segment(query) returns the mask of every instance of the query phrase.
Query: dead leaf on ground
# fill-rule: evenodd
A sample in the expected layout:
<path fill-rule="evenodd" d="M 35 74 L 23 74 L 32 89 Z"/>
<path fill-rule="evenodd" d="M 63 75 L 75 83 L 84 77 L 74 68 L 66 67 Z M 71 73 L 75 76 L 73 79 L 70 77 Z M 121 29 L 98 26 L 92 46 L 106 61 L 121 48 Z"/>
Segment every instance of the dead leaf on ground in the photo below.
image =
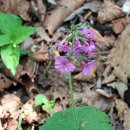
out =
<path fill-rule="evenodd" d="M 111 98 L 106 98 L 103 96 L 92 90 L 89 89 L 91 88 L 86 87 L 84 92 L 80 93 L 74 93 L 74 96 L 76 101 L 80 101 L 81 99 L 81 104 L 84 105 L 94 106 L 99 108 L 104 111 L 106 110 L 110 110 L 112 103 L 112 102 Z"/>
<path fill-rule="evenodd" d="M 15 77 L 13 74 L 12 76 L 12 74 L 7 68 L 3 68 L 2 70 L 4 74 L 13 80 L 17 83 L 21 83 L 25 88 L 30 98 L 33 98 L 34 96 L 35 91 L 37 94 L 38 90 L 34 82 L 35 78 L 35 74 L 38 68 L 37 69 L 37 65 L 36 61 L 33 61 L 33 60 L 29 58 L 27 58 L 23 59 L 25 58 L 21 59 L 21 63 L 18 65 Z"/>
<path fill-rule="evenodd" d="M 74 76 L 74 79 L 80 81 L 87 81 L 91 82 L 95 79 L 96 75 L 95 74 L 95 70 L 91 70 L 89 75 L 87 76 L 83 76 L 82 73 L 80 73 Z"/>
<path fill-rule="evenodd" d="M 29 100 L 28 102 L 24 104 L 21 110 L 21 113 L 23 113 L 25 117 L 24 116 L 24 120 L 28 122 L 30 124 L 35 121 L 37 121 L 41 118 L 39 117 L 40 115 L 39 116 L 35 110 L 34 111 L 33 104 L 34 106 L 34 101 L 33 100 Z"/>
<path fill-rule="evenodd" d="M 0 0 L 0 11 L 6 13 L 12 13 L 17 14 L 18 13 L 17 10 L 17 0 Z"/>
<path fill-rule="evenodd" d="M 112 20 L 120 17 L 124 15 L 122 12 L 120 7 L 112 2 L 108 0 L 105 0 L 100 9 L 98 13 L 98 17 L 97 18 L 99 23 L 104 23 Z"/>
<path fill-rule="evenodd" d="M 43 45 L 41 48 L 32 54 L 32 58 L 37 61 L 39 62 L 48 61 L 49 59 L 49 55 L 45 47 Z"/>
<path fill-rule="evenodd" d="M 130 43 L 129 45 L 130 41 L 130 23 L 118 38 L 116 41 L 115 46 L 116 47 L 112 49 L 108 59 L 107 62 L 109 64 L 114 68 L 114 71 L 113 71 L 116 76 L 117 77 L 122 81 L 125 83 L 127 83 L 127 78 L 130 77 L 130 65 L 129 67 L 130 61 Z"/>
<path fill-rule="evenodd" d="M 47 9 L 46 5 L 43 0 L 36 0 L 38 8 L 38 12 L 39 16 L 41 22 L 44 22 L 45 15 L 46 13 L 46 9 Z"/>
<path fill-rule="evenodd" d="M 1 100 L 2 110 L 2 114 L 3 116 L 1 117 L 6 118 L 10 118 L 17 119 L 18 118 L 18 114 L 19 106 L 21 102 L 20 103 L 20 98 L 17 96 L 13 94 L 6 94 L 8 95 L 4 95 L 4 96 Z"/>
<path fill-rule="evenodd" d="M 18 125 L 18 120 L 14 119 L 8 119 L 7 124 L 7 126 L 6 130 L 16 130 Z"/>
<path fill-rule="evenodd" d="M 51 36 L 55 31 L 63 22 L 68 15 L 72 13 L 75 9 L 79 7 L 83 4 L 85 0 L 77 0 L 79 1 L 71 0 L 72 1 L 68 0 L 61 0 L 60 3 L 62 5 L 53 10 L 48 12 L 46 17 L 45 18 L 44 24 L 45 28 L 49 33 Z"/>
<path fill-rule="evenodd" d="M 37 27 L 36 32 L 36 33 L 40 38 L 40 40 L 44 40 L 48 42 L 48 43 L 51 42 L 51 39 L 43 27 Z"/>
<path fill-rule="evenodd" d="M 124 99 L 124 92 L 128 89 L 127 85 L 121 82 L 114 82 L 107 84 L 107 86 L 112 87 L 112 88 L 117 90 L 121 98 Z"/>
<path fill-rule="evenodd" d="M 27 0 L 18 0 L 18 13 L 22 19 L 24 19 L 26 21 L 30 21 L 31 19 L 29 15 L 29 11 L 31 6 L 29 1 Z"/>
<path fill-rule="evenodd" d="M 84 10 L 88 10 L 88 9 L 92 11 L 93 12 L 97 12 L 100 7 L 102 3 L 102 2 L 98 0 L 94 0 L 94 1 L 89 2 L 85 4 L 71 13 L 64 21 L 68 21 L 72 20 L 75 16 L 80 14 L 83 13 Z"/>
<path fill-rule="evenodd" d="M 116 34 L 120 34 L 124 29 L 130 22 L 130 17 L 124 17 L 126 18 L 121 18 L 115 21 L 113 21 L 113 25 L 112 26 L 113 30 L 115 33 Z"/>
<path fill-rule="evenodd" d="M 6 77 L 4 74 L 0 73 L 0 91 L 4 91 L 2 90 L 9 87 L 13 84 L 13 81 Z"/>
<path fill-rule="evenodd" d="M 119 99 L 115 99 L 115 103 L 117 111 L 118 111 L 118 115 L 123 122 L 124 130 L 130 130 L 130 110 L 127 104 L 121 100 Z"/>

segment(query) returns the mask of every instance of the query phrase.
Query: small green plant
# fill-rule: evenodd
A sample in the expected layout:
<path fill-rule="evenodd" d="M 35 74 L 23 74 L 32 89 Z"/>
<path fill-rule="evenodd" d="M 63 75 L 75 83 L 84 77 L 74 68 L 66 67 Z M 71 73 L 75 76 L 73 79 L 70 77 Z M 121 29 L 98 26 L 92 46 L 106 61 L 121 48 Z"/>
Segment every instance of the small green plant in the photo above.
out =
<path fill-rule="evenodd" d="M 51 115 L 55 112 L 53 108 L 53 107 L 55 103 L 55 101 L 54 100 L 48 101 L 48 99 L 46 98 L 47 97 L 42 94 L 37 94 L 35 97 L 35 101 L 34 102 L 35 106 L 42 106 L 42 109 L 49 112 L 50 115 L 51 113 Z"/>
<path fill-rule="evenodd" d="M 1 58 L 5 66 L 11 71 L 14 76 L 16 72 L 16 68 L 19 63 L 20 55 L 20 50 L 19 45 L 25 40 L 32 34 L 34 33 L 35 29 L 34 27 L 22 26 L 22 20 L 17 16 L 13 14 L 8 14 L 0 13 L 0 52 Z"/>
<path fill-rule="evenodd" d="M 81 107 L 77 108 L 75 102 L 73 94 L 73 89 L 72 74 L 73 70 L 74 72 L 75 66 L 72 61 L 74 57 L 77 61 L 81 62 L 80 63 L 82 68 L 83 68 L 82 73 L 83 76 L 87 76 L 89 75 L 91 70 L 96 66 L 96 63 L 94 59 L 93 52 L 96 48 L 94 41 L 94 32 L 88 27 L 86 23 L 79 23 L 81 24 L 71 26 L 71 32 L 68 33 L 67 41 L 61 45 L 58 46 L 59 51 L 64 52 L 62 56 L 59 56 L 55 58 L 55 70 L 56 68 L 61 74 L 65 73 L 68 74 L 68 78 L 70 94 L 71 96 L 72 108 L 67 109 L 64 111 L 59 112 L 55 113 L 52 117 L 45 120 L 45 124 L 44 125 L 39 127 L 39 130 L 114 130 L 112 126 L 110 125 L 108 116 L 103 112 L 94 107 Z"/>

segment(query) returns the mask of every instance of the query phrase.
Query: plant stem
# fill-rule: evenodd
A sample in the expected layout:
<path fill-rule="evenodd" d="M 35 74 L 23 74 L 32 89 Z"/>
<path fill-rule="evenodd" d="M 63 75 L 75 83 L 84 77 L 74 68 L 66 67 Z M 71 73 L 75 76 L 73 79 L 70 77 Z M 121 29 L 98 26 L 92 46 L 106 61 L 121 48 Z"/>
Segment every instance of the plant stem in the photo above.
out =
<path fill-rule="evenodd" d="M 22 115 L 19 116 L 18 126 L 17 130 L 20 130 L 21 129 L 22 121 Z"/>
<path fill-rule="evenodd" d="M 76 107 L 74 98 L 73 93 L 73 88 L 72 81 L 72 77 L 71 73 L 68 74 L 69 82 L 69 86 L 71 98 L 72 105 L 73 111 L 73 115 L 75 123 L 75 125 L 76 129 L 74 130 L 78 130 L 78 119 L 77 121 L 78 117 L 77 119 Z"/>

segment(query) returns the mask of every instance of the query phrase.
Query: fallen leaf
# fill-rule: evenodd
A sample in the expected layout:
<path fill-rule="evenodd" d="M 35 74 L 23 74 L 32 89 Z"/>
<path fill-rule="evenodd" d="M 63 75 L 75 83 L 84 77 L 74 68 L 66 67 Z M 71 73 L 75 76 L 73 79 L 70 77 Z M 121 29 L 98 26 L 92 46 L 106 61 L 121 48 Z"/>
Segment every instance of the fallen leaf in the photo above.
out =
<path fill-rule="evenodd" d="M 68 21 L 72 20 L 75 16 L 80 14 L 83 13 L 84 10 L 88 10 L 88 9 L 92 11 L 93 12 L 97 12 L 100 7 L 102 3 L 103 2 L 96 0 L 89 2 L 85 4 L 71 13 L 64 21 Z"/>
<path fill-rule="evenodd" d="M 39 116 L 33 108 L 34 102 L 33 100 L 30 100 L 24 104 L 21 110 L 21 113 L 23 113 L 25 117 L 24 116 L 24 120 L 28 122 L 30 124 L 35 121 L 38 121 L 39 117 Z"/>
<path fill-rule="evenodd" d="M 89 89 L 91 88 L 86 87 L 84 92 L 80 93 L 76 93 L 75 91 L 74 96 L 74 97 L 76 101 L 80 101 L 81 99 L 81 104 L 85 105 L 94 106 L 99 108 L 104 111 L 106 110 L 110 110 L 112 104 L 111 100 L 112 102 L 111 98 L 106 98 L 103 96 L 92 90 Z"/>
<path fill-rule="evenodd" d="M 30 21 L 31 19 L 28 12 L 29 12 L 29 10 L 31 6 L 29 1 L 27 0 L 18 0 L 18 13 L 22 19 L 24 19 L 26 21 Z"/>
<path fill-rule="evenodd" d="M 124 29 L 130 22 L 130 17 L 125 17 L 127 18 L 121 18 L 115 21 L 113 21 L 112 27 L 114 32 L 116 33 L 114 34 L 120 34 Z"/>
<path fill-rule="evenodd" d="M 118 115 L 123 122 L 124 130 L 130 130 L 130 122 L 129 124 L 130 120 L 130 110 L 126 103 L 119 99 L 115 99 L 116 108 L 118 112 Z"/>
<path fill-rule="evenodd" d="M 119 94 L 122 99 L 124 98 L 124 92 L 128 89 L 127 85 L 121 82 L 115 82 L 107 84 L 108 87 L 111 87 L 117 90 Z"/>
<path fill-rule="evenodd" d="M 130 65 L 129 67 L 130 62 L 129 58 L 130 52 L 130 43 L 129 45 L 130 41 L 130 23 L 118 38 L 115 43 L 115 47 L 111 50 L 110 55 L 108 57 L 107 63 L 111 65 L 114 69 L 113 71 L 116 76 L 117 77 L 122 81 L 125 83 L 127 83 L 127 77 L 130 77 L 130 71 L 127 70 L 130 70 Z"/>
<path fill-rule="evenodd" d="M 112 74 L 103 78 L 105 79 L 102 81 L 102 84 L 105 84 L 110 83 L 116 79 L 116 78 L 114 74 Z"/>
<path fill-rule="evenodd" d="M 17 10 L 17 0 L 0 0 L 0 4 L 1 2 L 0 7 L 0 11 L 6 13 L 12 13 L 17 14 L 18 13 Z"/>
<path fill-rule="evenodd" d="M 36 32 L 36 33 L 40 38 L 40 40 L 44 40 L 48 42 L 48 44 L 51 40 L 51 39 L 48 35 L 44 28 L 42 27 L 37 27 Z"/>
<path fill-rule="evenodd" d="M 13 94 L 6 94 L 8 95 L 4 95 L 1 100 L 1 104 L 3 108 L 2 111 L 3 118 L 8 118 L 17 119 L 18 118 L 18 114 L 19 106 L 21 102 L 20 103 L 20 98 L 17 96 Z"/>
<path fill-rule="evenodd" d="M 0 73 L 0 91 L 4 91 L 2 90 L 9 87 L 13 84 L 13 81 L 7 78 L 4 74 Z"/>
<path fill-rule="evenodd" d="M 71 0 L 72 1 L 68 0 L 61 0 L 60 3 L 62 6 L 58 6 L 57 8 L 52 10 L 48 12 L 46 17 L 45 18 L 44 24 L 45 28 L 51 36 L 55 31 L 63 22 L 68 15 L 72 13 L 75 9 L 79 7 L 83 4 L 85 0 L 79 0 L 81 1 L 77 0 L 79 1 Z"/>
<path fill-rule="evenodd" d="M 124 15 L 122 12 L 120 7 L 112 2 L 108 0 L 105 0 L 100 9 L 98 13 L 98 15 L 97 19 L 99 23 L 104 23 L 109 21 L 113 21 L 112 20 L 120 17 Z"/>
<path fill-rule="evenodd" d="M 40 0 L 36 0 L 38 8 L 38 12 L 39 16 L 41 22 L 44 22 L 45 14 L 46 14 L 46 10 L 47 8 L 45 3 L 43 2 L 45 1 Z"/>

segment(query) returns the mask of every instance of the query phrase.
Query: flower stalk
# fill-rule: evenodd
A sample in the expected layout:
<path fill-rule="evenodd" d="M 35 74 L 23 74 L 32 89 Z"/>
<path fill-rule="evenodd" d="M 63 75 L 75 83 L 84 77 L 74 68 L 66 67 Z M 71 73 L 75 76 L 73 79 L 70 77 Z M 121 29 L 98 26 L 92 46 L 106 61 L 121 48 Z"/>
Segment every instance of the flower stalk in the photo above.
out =
<path fill-rule="evenodd" d="M 72 77 L 71 73 L 72 72 L 68 73 L 69 85 L 70 92 L 72 105 L 73 112 L 73 116 L 75 124 L 75 130 L 78 130 L 78 121 L 76 109 L 76 106 L 73 93 L 73 88 Z"/>

